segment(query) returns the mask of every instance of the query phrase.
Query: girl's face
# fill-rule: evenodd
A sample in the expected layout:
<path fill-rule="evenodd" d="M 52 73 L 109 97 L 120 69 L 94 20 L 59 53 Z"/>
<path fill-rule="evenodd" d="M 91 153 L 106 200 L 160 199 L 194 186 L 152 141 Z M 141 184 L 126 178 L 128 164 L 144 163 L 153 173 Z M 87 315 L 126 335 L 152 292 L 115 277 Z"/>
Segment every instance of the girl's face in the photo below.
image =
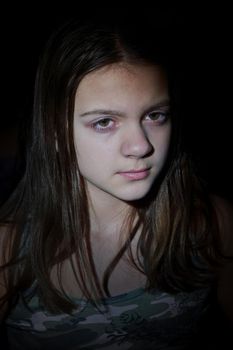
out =
<path fill-rule="evenodd" d="M 157 66 L 138 64 L 118 64 L 110 65 L 90 73 L 84 77 L 79 86 L 76 93 L 74 119 L 74 133 L 77 156 L 80 172 L 85 180 L 88 191 L 92 199 L 106 200 L 114 197 L 124 201 L 139 200 L 147 194 L 163 166 L 167 156 L 171 131 L 171 122 L 169 116 L 169 101 L 168 88 L 165 73 Z"/>

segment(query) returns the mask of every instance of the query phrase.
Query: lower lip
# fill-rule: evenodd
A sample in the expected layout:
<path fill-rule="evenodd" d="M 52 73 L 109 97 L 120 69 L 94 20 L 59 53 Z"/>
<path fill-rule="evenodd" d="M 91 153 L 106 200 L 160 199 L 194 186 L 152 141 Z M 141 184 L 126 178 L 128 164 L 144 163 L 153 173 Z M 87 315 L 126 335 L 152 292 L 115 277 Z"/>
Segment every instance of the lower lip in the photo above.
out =
<path fill-rule="evenodd" d="M 141 180 L 147 177 L 148 177 L 149 173 L 149 170 L 143 170 L 145 171 L 137 172 L 123 172 L 117 173 L 120 175 L 128 179 L 133 180 Z"/>

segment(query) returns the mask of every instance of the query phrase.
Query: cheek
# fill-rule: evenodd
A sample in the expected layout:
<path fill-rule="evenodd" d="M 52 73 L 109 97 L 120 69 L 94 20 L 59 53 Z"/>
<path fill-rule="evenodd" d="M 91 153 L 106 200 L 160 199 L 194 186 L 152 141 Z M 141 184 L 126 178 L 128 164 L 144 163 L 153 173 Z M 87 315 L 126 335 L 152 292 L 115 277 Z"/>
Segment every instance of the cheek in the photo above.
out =
<path fill-rule="evenodd" d="M 98 162 L 99 162 L 97 157 L 95 153 L 94 155 L 89 146 L 90 145 L 79 144 L 81 145 L 77 145 L 77 149 L 76 151 L 77 157 L 77 161 L 79 169 L 80 174 L 85 177 L 88 177 L 96 173 L 96 170 Z"/>
<path fill-rule="evenodd" d="M 81 167 L 86 164 L 85 163 L 89 164 L 91 160 L 92 159 L 90 159 L 93 155 L 91 151 L 92 147 L 91 143 L 91 139 L 88 143 L 86 139 L 80 135 L 76 134 L 75 135 L 75 146 L 78 164 L 79 164 L 79 167 Z"/>
<path fill-rule="evenodd" d="M 169 148 L 171 137 L 171 126 L 169 125 L 168 124 L 167 128 L 159 130 L 159 131 L 154 133 L 153 136 L 153 144 L 155 152 L 154 153 L 156 158 L 163 160 L 167 155 Z"/>
<path fill-rule="evenodd" d="M 81 136 L 76 135 L 75 144 L 77 157 L 77 161 L 79 166 L 80 171 L 87 171 L 98 172 L 104 164 L 105 168 L 113 157 L 113 154 L 111 148 L 106 146 L 106 142 L 98 142 L 95 138 L 91 137 L 85 137 L 85 135 L 79 135 Z"/>

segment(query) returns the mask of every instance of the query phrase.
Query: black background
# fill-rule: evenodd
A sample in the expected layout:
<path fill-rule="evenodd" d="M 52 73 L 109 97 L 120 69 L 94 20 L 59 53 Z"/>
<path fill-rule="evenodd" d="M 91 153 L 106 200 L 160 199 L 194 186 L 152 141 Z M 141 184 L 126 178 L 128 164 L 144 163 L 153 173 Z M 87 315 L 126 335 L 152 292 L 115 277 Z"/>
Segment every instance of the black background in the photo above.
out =
<path fill-rule="evenodd" d="M 175 26 L 179 26 L 180 39 L 182 44 L 180 48 L 184 75 L 182 92 L 185 138 L 186 145 L 199 160 L 203 177 L 207 180 L 214 192 L 218 193 L 231 200 L 233 199 L 232 172 L 232 153 L 233 137 L 231 124 L 232 116 L 232 69 L 231 38 L 232 26 L 230 16 L 231 12 L 229 6 L 225 8 L 223 4 L 200 5 L 189 2 L 185 7 L 177 2 L 174 6 L 164 1 L 163 6 L 154 4 L 155 5 L 131 5 L 132 18 L 135 12 L 152 12 L 156 16 L 164 16 L 164 21 L 173 21 Z M 29 116 L 32 100 L 34 78 L 39 55 L 48 36 L 63 20 L 74 14 L 78 16 L 88 15 L 89 11 L 93 13 L 105 13 L 109 16 L 117 12 L 119 16 L 127 10 L 124 5 L 100 5 L 94 7 L 90 3 L 88 8 L 84 8 L 80 2 L 76 2 L 72 7 L 70 3 L 66 6 L 57 4 L 50 8 L 34 3 L 31 7 L 27 6 L 16 8 L 14 4 L 8 4 L 9 9 L 4 8 L 1 12 L 1 94 L 2 98 L 1 107 L 0 157 L 1 163 L 1 199 L 6 197 L 17 181 L 19 174 L 14 167 L 14 158 L 18 148 L 17 138 L 19 125 Z"/>

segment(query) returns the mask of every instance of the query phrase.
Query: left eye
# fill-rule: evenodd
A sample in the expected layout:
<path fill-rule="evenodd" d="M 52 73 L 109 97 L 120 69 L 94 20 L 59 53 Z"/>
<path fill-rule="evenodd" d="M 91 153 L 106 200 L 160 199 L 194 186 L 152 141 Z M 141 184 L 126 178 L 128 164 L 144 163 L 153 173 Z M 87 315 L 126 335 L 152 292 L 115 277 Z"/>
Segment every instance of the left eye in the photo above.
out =
<path fill-rule="evenodd" d="M 162 112 L 153 112 L 149 113 L 146 117 L 145 120 L 156 121 L 154 122 L 162 123 L 166 121 L 168 117 L 168 113 Z"/>

